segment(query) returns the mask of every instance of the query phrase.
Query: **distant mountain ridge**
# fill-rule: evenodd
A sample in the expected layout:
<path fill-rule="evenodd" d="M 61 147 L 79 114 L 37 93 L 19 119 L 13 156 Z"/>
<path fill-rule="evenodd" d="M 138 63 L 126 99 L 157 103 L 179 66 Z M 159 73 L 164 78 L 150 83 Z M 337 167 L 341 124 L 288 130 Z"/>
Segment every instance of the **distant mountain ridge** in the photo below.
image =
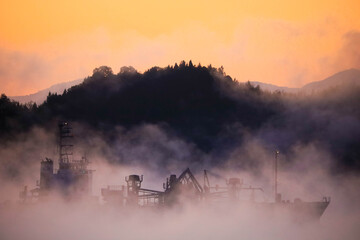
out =
<path fill-rule="evenodd" d="M 272 92 L 277 91 L 281 91 L 289 93 L 295 93 L 299 92 L 308 93 L 324 90 L 328 88 L 335 87 L 341 85 L 360 85 L 360 69 L 349 69 L 337 73 L 329 77 L 319 81 L 315 81 L 307 84 L 300 88 L 292 88 L 283 86 L 279 86 L 272 84 L 264 83 L 256 81 L 251 81 L 249 82 L 255 86 L 259 86 L 263 90 Z M 13 100 L 17 101 L 21 103 L 34 102 L 39 105 L 45 101 L 47 97 L 49 92 L 61 94 L 64 90 L 81 83 L 84 79 L 78 79 L 73 81 L 65 82 L 53 85 L 51 87 L 47 88 L 35 93 L 23 96 L 10 96 L 9 98 Z"/>
<path fill-rule="evenodd" d="M 249 82 L 256 86 L 258 85 L 261 89 L 272 92 L 277 91 L 281 91 L 291 93 L 301 92 L 306 93 L 321 91 L 329 88 L 334 87 L 341 85 L 360 85 L 360 69 L 349 69 L 337 73 L 329 77 L 322 80 L 318 81 L 311 82 L 307 84 L 300 88 L 292 88 L 286 87 L 265 83 L 253 81 Z"/>
<path fill-rule="evenodd" d="M 65 82 L 53 85 L 48 88 L 44 89 L 32 94 L 21 96 L 10 96 L 9 98 L 22 104 L 30 102 L 34 102 L 39 105 L 43 103 L 46 99 L 49 93 L 49 92 L 54 93 L 62 94 L 64 90 L 76 85 L 80 84 L 83 80 L 84 79 L 78 79 L 73 81 Z"/>
<path fill-rule="evenodd" d="M 343 71 L 342 71 L 335 74 L 323 80 L 319 81 L 312 82 L 305 85 L 301 88 L 301 90 L 309 92 L 310 91 L 319 91 L 324 90 L 331 87 L 335 87 L 341 85 L 355 85 L 353 84 L 359 85 L 360 83 L 360 70 L 358 69 L 351 69 Z"/>
<path fill-rule="evenodd" d="M 281 86 L 279 86 L 272 84 L 265 83 L 254 81 L 250 81 L 251 84 L 255 86 L 258 86 L 263 90 L 272 92 L 277 91 L 282 91 L 291 93 L 295 93 L 295 92 L 299 91 L 300 88 L 293 88 Z"/>
<path fill-rule="evenodd" d="M 64 119 L 75 123 L 81 128 L 77 134 L 91 149 L 104 155 L 111 163 L 128 164 L 140 163 L 146 166 L 163 167 L 167 171 L 176 163 L 216 166 L 229 166 L 241 169 L 251 169 L 258 172 L 259 167 L 264 166 L 263 153 L 277 149 L 282 152 L 285 161 L 292 161 L 300 146 L 307 152 L 304 156 L 306 163 L 326 165 L 336 173 L 351 172 L 360 173 L 360 142 L 358 138 L 360 134 L 360 85 L 333 87 L 317 94 L 298 95 L 294 94 L 280 94 L 263 91 L 254 85 L 239 82 L 224 73 L 222 68 L 207 67 L 184 62 L 163 68 L 153 67 L 141 74 L 130 67 L 122 68 L 119 73 L 113 73 L 110 67 L 104 66 L 94 69 L 92 76 L 87 77 L 81 84 L 72 87 L 62 94 L 50 94 L 42 105 L 22 105 L 12 101 L 5 94 L 0 97 L 0 144 L 24 138 L 23 133 L 29 133 L 32 138 L 38 127 L 53 133 L 57 121 Z M 330 84 L 347 84 L 346 75 L 357 80 L 357 71 L 350 70 L 331 76 Z M 0 160 L 0 166 L 6 166 L 8 162 L 6 155 Z M 92 139 L 99 136 L 101 145 Z M 23 161 L 36 161 L 34 157 L 27 158 Z M 5 170 L 12 174 L 16 171 Z M 183 149 L 189 152 L 184 154 Z"/>

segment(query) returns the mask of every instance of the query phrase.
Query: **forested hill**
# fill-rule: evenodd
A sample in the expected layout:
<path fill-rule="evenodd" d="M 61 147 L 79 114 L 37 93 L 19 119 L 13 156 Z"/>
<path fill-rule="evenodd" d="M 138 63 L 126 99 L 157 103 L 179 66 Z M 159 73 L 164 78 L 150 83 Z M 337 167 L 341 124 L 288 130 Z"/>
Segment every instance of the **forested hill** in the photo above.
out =
<path fill-rule="evenodd" d="M 360 91 L 359 87 L 349 88 L 335 88 L 306 97 L 280 93 L 269 93 L 249 84 L 241 84 L 225 74 L 223 68 L 195 66 L 190 62 L 182 62 L 178 65 L 162 68 L 154 67 L 143 73 L 138 73 L 133 67 L 122 67 L 119 73 L 115 73 L 108 67 L 104 66 L 94 69 L 92 76 L 88 77 L 79 85 L 73 87 L 61 94 L 50 94 L 45 102 L 39 106 L 29 104 L 25 106 L 11 101 L 3 94 L 0 100 L 0 121 L 1 141 L 11 141 L 18 133 L 25 132 L 34 126 L 53 128 L 54 122 L 60 119 L 83 123 L 101 132 L 109 143 L 115 138 L 113 128 L 119 126 L 130 129 L 140 125 L 149 123 L 158 125 L 204 152 L 224 152 L 242 144 L 246 135 L 255 136 L 272 148 L 280 148 L 284 153 L 297 144 L 315 142 L 328 150 L 340 161 L 340 165 L 350 169 L 360 169 L 360 144 L 356 136 L 360 136 Z"/>
<path fill-rule="evenodd" d="M 83 121 L 88 123 L 95 127 L 111 131 L 114 125 L 121 125 L 127 127 L 145 123 L 165 124 L 180 136 L 196 143 L 201 149 L 208 150 L 212 148 L 217 135 L 228 125 L 238 121 L 247 128 L 258 128 L 274 114 L 278 112 L 276 103 L 270 103 L 267 99 L 263 99 L 260 90 L 250 85 L 240 84 L 224 73 L 222 68 L 216 69 L 211 67 L 193 66 L 191 62 L 186 65 L 184 61 L 178 66 L 163 68 L 154 67 L 142 74 L 130 67 L 123 67 L 118 74 L 113 74 L 111 69 L 107 67 L 102 67 L 95 69 L 93 75 L 85 79 L 83 83 L 70 89 L 62 95 L 50 95 L 47 100 L 38 110 L 39 115 L 46 119 L 50 119 L 54 117 L 59 117 L 70 120 Z"/>

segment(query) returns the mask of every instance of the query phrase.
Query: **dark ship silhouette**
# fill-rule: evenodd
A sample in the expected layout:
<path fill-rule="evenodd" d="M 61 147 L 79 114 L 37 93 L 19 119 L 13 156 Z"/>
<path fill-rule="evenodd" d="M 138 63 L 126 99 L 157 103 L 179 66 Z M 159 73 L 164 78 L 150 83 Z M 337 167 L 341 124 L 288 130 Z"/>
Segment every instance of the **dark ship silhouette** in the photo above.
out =
<path fill-rule="evenodd" d="M 274 165 L 274 201 L 255 201 L 255 192 L 263 192 L 263 189 L 258 187 L 246 186 L 241 178 L 231 178 L 227 179 L 221 176 L 226 182 L 226 186 L 211 186 L 208 175 L 209 174 L 217 175 L 204 169 L 203 181 L 203 185 L 200 184 L 189 168 L 183 171 L 178 177 L 172 173 L 163 185 L 163 191 L 142 188 L 143 176 L 137 175 L 130 175 L 125 178 L 126 185 L 113 185 L 101 189 L 101 194 L 105 205 L 115 206 L 124 208 L 129 207 L 136 207 L 140 208 L 153 207 L 168 207 L 180 205 L 185 202 L 198 202 L 206 204 L 237 204 L 246 202 L 250 206 L 261 211 L 282 212 L 286 211 L 292 215 L 296 221 L 302 221 L 318 220 L 324 213 L 330 202 L 330 197 L 323 197 L 322 201 L 312 202 L 306 202 L 296 198 L 293 202 L 282 200 L 281 195 L 277 190 L 277 164 L 279 152 L 276 150 Z M 60 136 L 59 141 L 59 169 L 54 172 L 54 161 L 48 158 L 41 161 L 40 180 L 38 187 L 28 192 L 27 187 L 20 193 L 20 198 L 22 203 L 35 202 L 45 199 L 54 191 L 60 191 L 65 198 L 74 199 L 91 199 L 92 175 L 93 170 L 88 169 L 89 161 L 84 157 L 80 160 L 72 160 L 73 149 L 71 128 L 67 122 L 59 122 L 59 129 Z M 249 193 L 246 200 L 241 196 L 245 193 Z"/>
<path fill-rule="evenodd" d="M 208 176 L 208 171 L 204 170 L 204 184 L 202 187 L 188 167 L 187 169 L 178 176 L 172 174 L 163 185 L 165 191 L 159 191 L 142 188 L 143 176 L 135 175 L 131 175 L 125 178 L 126 185 L 107 186 L 107 188 L 101 188 L 101 194 L 106 204 L 122 207 L 135 206 L 142 208 L 155 206 L 160 207 L 176 206 L 180 205 L 184 202 L 199 202 L 210 205 L 219 204 L 231 204 L 233 205 L 246 203 L 245 207 L 251 207 L 256 210 L 277 213 L 288 213 L 296 222 L 303 222 L 315 220 L 319 220 L 330 203 L 330 197 L 324 197 L 322 201 L 312 202 L 306 202 L 296 198 L 293 202 L 287 201 L 281 199 L 281 194 L 277 193 L 277 197 L 275 201 L 271 202 L 264 201 L 260 202 L 255 200 L 255 191 L 263 192 L 262 188 L 253 187 L 244 185 L 242 180 L 238 178 L 229 178 L 226 182 L 226 186 L 210 186 Z M 243 199 L 242 194 L 246 195 L 248 199 Z M 246 192 L 251 194 L 243 194 Z"/>
<path fill-rule="evenodd" d="M 59 168 L 55 171 L 53 159 L 47 158 L 41 161 L 40 176 L 40 180 L 37 184 L 37 188 L 32 189 L 29 193 L 26 185 L 21 193 L 20 191 L 20 198 L 22 202 L 31 202 L 45 199 L 55 191 L 60 192 L 66 198 L 76 199 L 80 198 L 91 197 L 92 189 L 92 174 L 93 170 L 88 169 L 89 162 L 85 156 L 78 160 L 73 159 L 73 139 L 72 128 L 68 122 L 59 122 L 58 126 L 59 128 L 59 160 L 58 158 Z"/>

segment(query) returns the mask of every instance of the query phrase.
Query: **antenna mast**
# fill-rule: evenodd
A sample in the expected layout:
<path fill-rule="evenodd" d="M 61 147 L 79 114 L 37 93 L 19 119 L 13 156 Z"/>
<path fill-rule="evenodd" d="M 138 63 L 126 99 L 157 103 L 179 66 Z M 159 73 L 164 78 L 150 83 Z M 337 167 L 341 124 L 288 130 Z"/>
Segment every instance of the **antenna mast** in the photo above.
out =
<path fill-rule="evenodd" d="M 58 126 L 59 128 L 60 135 L 59 142 L 59 160 L 60 168 L 64 165 L 68 164 L 72 162 L 73 149 L 73 145 L 72 142 L 73 136 L 71 132 L 71 128 L 68 123 L 69 122 L 59 122 Z"/>
<path fill-rule="evenodd" d="M 279 150 L 276 150 L 275 153 L 274 171 L 274 199 L 276 203 L 278 200 L 277 183 L 278 185 L 277 176 L 278 160 Z"/>

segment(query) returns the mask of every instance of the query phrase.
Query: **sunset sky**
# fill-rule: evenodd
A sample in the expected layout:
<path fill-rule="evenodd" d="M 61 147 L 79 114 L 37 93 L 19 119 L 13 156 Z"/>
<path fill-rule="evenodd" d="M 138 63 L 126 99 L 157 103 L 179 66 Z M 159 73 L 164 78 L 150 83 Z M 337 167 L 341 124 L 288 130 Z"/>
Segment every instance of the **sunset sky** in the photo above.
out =
<path fill-rule="evenodd" d="M 74 80 L 91 75 L 93 69 L 101 65 L 109 65 L 116 74 L 122 66 L 132 66 L 141 71 L 153 66 L 165 67 L 184 60 L 219 67 L 223 65 L 226 73 L 240 81 L 258 81 L 292 87 L 299 87 L 309 82 L 323 79 L 339 71 L 350 68 L 360 68 L 360 1 L 335 0 L 301 1 L 285 1 L 281 0 L 263 1 L 246 0 L 227 1 L 194 0 L 170 1 L 157 0 L 149 1 L 94 0 L 80 1 L 71 0 L 51 1 L 36 0 L 8 1 L 1 0 L 0 5 L 0 92 L 10 96 L 29 94 L 48 87 L 56 83 Z"/>

